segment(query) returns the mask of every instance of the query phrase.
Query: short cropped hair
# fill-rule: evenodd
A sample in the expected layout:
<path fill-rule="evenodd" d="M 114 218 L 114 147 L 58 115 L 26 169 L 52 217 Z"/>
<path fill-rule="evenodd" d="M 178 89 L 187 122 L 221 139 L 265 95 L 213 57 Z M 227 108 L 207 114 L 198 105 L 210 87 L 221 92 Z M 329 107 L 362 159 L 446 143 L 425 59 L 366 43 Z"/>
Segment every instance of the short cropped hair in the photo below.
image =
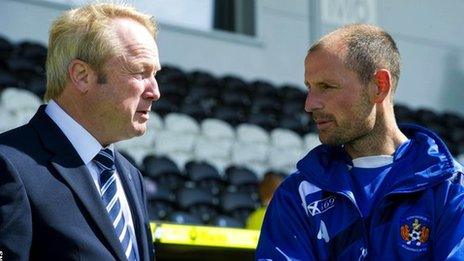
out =
<path fill-rule="evenodd" d="M 122 4 L 104 3 L 98 4 L 91 4 L 78 8 L 67 11 L 58 18 L 52 25 L 50 30 L 48 51 L 46 65 L 47 87 L 46 92 L 44 97 L 45 101 L 56 98 L 60 96 L 69 80 L 68 69 L 70 62 L 74 59 L 80 59 L 88 63 L 100 76 L 102 72 L 101 68 L 108 59 L 114 56 L 123 54 L 121 48 L 114 31 L 109 28 L 111 21 L 116 18 L 128 18 L 140 23 L 149 31 L 151 35 L 155 38 L 157 33 L 157 24 L 151 16 L 140 12 L 131 7 Z"/>
<path fill-rule="evenodd" d="M 311 46 L 308 53 L 313 52 L 328 44 L 335 38 L 340 39 L 346 49 L 344 62 L 346 67 L 356 72 L 361 83 L 367 85 L 372 79 L 377 69 L 386 69 L 390 71 L 392 78 L 392 94 L 396 89 L 400 76 L 401 58 L 397 46 L 391 35 L 382 29 L 376 26 L 363 24 L 350 24 L 342 27 L 334 31 L 323 37 Z"/>

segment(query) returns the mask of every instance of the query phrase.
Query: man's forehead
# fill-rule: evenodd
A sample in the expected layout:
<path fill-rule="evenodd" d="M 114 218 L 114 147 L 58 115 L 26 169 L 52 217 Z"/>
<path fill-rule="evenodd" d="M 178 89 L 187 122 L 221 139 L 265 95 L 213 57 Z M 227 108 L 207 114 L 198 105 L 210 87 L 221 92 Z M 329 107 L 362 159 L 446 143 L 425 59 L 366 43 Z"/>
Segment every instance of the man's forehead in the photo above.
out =
<path fill-rule="evenodd" d="M 321 66 L 329 66 L 341 63 L 343 63 L 345 57 L 343 53 L 339 51 L 329 48 L 322 47 L 322 48 L 316 50 L 310 53 L 306 56 L 305 63 L 306 69 L 310 69 L 308 67 L 315 64 L 316 63 Z"/>

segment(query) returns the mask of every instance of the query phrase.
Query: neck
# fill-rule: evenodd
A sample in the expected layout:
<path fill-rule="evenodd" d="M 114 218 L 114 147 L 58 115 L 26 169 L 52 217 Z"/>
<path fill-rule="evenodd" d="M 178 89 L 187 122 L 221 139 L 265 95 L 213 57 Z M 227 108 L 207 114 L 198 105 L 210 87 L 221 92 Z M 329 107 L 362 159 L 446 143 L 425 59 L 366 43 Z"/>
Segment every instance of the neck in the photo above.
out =
<path fill-rule="evenodd" d="M 345 144 L 345 149 L 352 159 L 369 156 L 384 155 L 392 155 L 400 145 L 406 142 L 407 138 L 400 130 L 396 122 L 393 112 L 386 115 L 380 115 L 377 118 L 372 131 L 365 135 L 349 143 Z"/>

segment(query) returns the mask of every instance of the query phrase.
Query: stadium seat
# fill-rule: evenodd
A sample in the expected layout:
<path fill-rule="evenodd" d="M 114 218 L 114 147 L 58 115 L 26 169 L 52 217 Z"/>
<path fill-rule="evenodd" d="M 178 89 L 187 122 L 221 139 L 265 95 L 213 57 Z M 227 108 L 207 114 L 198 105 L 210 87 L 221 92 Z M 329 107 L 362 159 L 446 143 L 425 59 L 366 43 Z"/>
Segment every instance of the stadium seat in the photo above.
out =
<path fill-rule="evenodd" d="M 0 105 L 0 133 L 20 126 L 20 122 L 18 118 L 11 112 L 5 109 Z"/>
<path fill-rule="evenodd" d="M 263 164 L 267 161 L 268 151 L 269 147 L 267 144 L 263 144 L 255 143 L 257 144 L 251 143 L 237 143 L 233 145 L 231 155 L 231 163 L 240 165 L 252 163 Z"/>
<path fill-rule="evenodd" d="M 195 143 L 196 135 L 194 134 L 181 133 L 167 130 L 166 128 L 155 135 L 154 139 L 155 141 L 154 150 L 155 154 L 160 155 L 172 155 L 178 153 L 190 155 L 191 153 L 193 156 L 193 151 Z"/>
<path fill-rule="evenodd" d="M 216 217 L 210 222 L 210 225 L 220 227 L 239 228 L 243 228 L 244 226 L 244 224 L 240 221 L 232 217 L 224 215 L 220 215 Z"/>
<path fill-rule="evenodd" d="M 149 216 L 151 220 L 165 220 L 170 213 L 175 210 L 175 203 L 174 198 L 171 192 L 166 188 L 159 186 L 157 186 L 155 182 L 145 177 L 144 183 L 146 190 L 148 205 L 148 210 Z"/>
<path fill-rule="evenodd" d="M 158 187 L 163 187 L 167 188 L 171 190 L 176 189 L 182 186 L 187 179 L 185 175 L 181 172 L 175 162 L 170 159 L 166 157 L 159 157 L 151 155 L 146 157 L 143 161 L 143 172 L 145 176 L 150 178 L 157 182 Z"/>
<path fill-rule="evenodd" d="M 154 102 L 151 108 L 151 110 L 163 117 L 168 114 L 171 113 L 180 111 L 179 110 L 179 106 L 171 102 L 167 99 L 162 99 L 162 98 L 155 102 Z"/>
<path fill-rule="evenodd" d="M 237 141 L 243 143 L 257 144 L 261 144 L 268 145 L 270 140 L 269 135 L 264 129 L 259 126 L 251 124 L 245 123 L 244 124 L 240 124 L 236 129 Z"/>
<path fill-rule="evenodd" d="M 160 115 L 153 111 L 150 111 L 149 114 L 149 120 L 147 124 L 147 129 L 150 130 L 154 130 L 156 136 L 157 132 L 164 129 L 164 122 Z"/>
<path fill-rule="evenodd" d="M 0 91 L 9 87 L 14 87 L 18 88 L 20 86 L 20 82 L 18 81 L 14 75 L 9 72 L 4 70 L 0 70 Z"/>
<path fill-rule="evenodd" d="M 292 148 L 301 149 L 302 147 L 303 142 L 300 136 L 296 133 L 291 130 L 279 128 L 272 130 L 270 134 L 271 146 L 275 147 L 284 148 Z"/>
<path fill-rule="evenodd" d="M 241 123 L 245 122 L 246 118 L 245 117 L 245 113 L 243 109 L 243 108 L 238 107 L 226 106 L 218 106 L 213 113 L 213 117 L 227 122 L 233 126 L 235 127 L 236 126 Z"/>
<path fill-rule="evenodd" d="M 188 78 L 190 86 L 191 85 L 201 85 L 207 87 L 217 87 L 218 83 L 217 84 L 217 79 L 211 74 L 205 71 L 196 70 L 198 71 L 193 71 L 188 74 Z"/>
<path fill-rule="evenodd" d="M 194 182 L 195 186 L 204 190 L 208 190 L 210 192 L 215 195 L 219 194 L 223 188 L 224 184 L 224 181 L 215 167 L 208 163 L 203 161 L 199 162 L 200 161 L 192 161 L 185 164 L 185 171 L 187 176 L 190 180 Z"/>
<path fill-rule="evenodd" d="M 200 102 L 190 102 L 184 101 L 180 108 L 180 112 L 190 116 L 196 120 L 198 122 L 200 122 L 206 118 L 211 117 L 212 115 L 212 105 L 207 105 L 208 101 L 204 100 Z"/>
<path fill-rule="evenodd" d="M 251 92 L 253 93 L 253 97 L 266 97 L 278 100 L 279 96 L 278 90 L 269 82 L 260 80 L 259 80 L 252 82 L 250 85 Z"/>
<path fill-rule="evenodd" d="M 231 192 L 243 192 L 253 194 L 253 198 L 257 198 L 257 192 L 259 182 L 258 177 L 255 172 L 245 167 L 241 166 L 229 166 L 225 171 L 225 178 L 228 185 L 227 190 Z"/>
<path fill-rule="evenodd" d="M 188 82 L 187 75 L 181 70 L 180 69 L 173 66 L 167 65 L 163 65 L 162 68 L 157 74 L 156 78 L 160 86 L 161 90 L 163 89 L 163 85 L 166 83 L 175 84 L 179 88 L 184 88 L 188 89 Z"/>
<path fill-rule="evenodd" d="M 202 188 L 194 188 L 184 187 L 179 189 L 176 194 L 178 196 L 176 197 L 178 205 L 182 210 L 187 211 L 193 215 L 197 217 L 205 224 L 206 224 L 217 215 L 218 211 L 218 202 L 216 198 L 210 193 L 206 190 Z"/>
<path fill-rule="evenodd" d="M 291 101 L 297 103 L 301 103 L 302 107 L 306 98 L 306 91 L 303 89 L 296 86 L 288 85 L 283 85 L 279 90 L 280 98 L 284 101 Z"/>
<path fill-rule="evenodd" d="M 247 218 L 253 210 L 254 211 L 260 204 L 252 198 L 248 193 L 240 192 L 225 192 L 221 198 L 221 207 L 224 213 L 238 220 L 244 224 Z"/>
<path fill-rule="evenodd" d="M 279 114 L 282 108 L 281 107 L 281 101 L 276 98 L 264 97 L 255 97 L 252 102 L 250 114 L 254 114 L 261 113 L 273 115 L 275 116 Z"/>
<path fill-rule="evenodd" d="M 195 142 L 195 139 L 199 132 L 199 124 L 191 117 L 185 114 L 171 113 L 166 115 L 164 119 L 164 129 L 155 135 L 154 139 L 155 143 L 154 150 L 156 154 L 161 155 L 170 155 L 178 153 L 185 154 L 192 154 Z"/>
<path fill-rule="evenodd" d="M 288 115 L 282 114 L 284 115 L 280 115 L 280 119 L 278 123 L 278 127 L 280 128 L 292 130 L 300 135 L 303 135 L 311 131 L 312 131 L 312 127 L 307 116 L 306 117 L 299 114 Z"/>
<path fill-rule="evenodd" d="M 45 65 L 47 54 L 47 48 L 43 45 L 39 43 L 35 42 L 28 41 L 24 41 L 18 44 L 17 45 L 15 55 L 19 56 L 28 60 L 32 62 L 37 66 L 38 66 L 40 71 L 37 72 L 41 73 L 45 72 Z"/>
<path fill-rule="evenodd" d="M 13 52 L 14 50 L 14 45 L 7 39 L 1 36 L 0 37 L 0 61 L 7 61 Z"/>
<path fill-rule="evenodd" d="M 0 97 L 0 103 L 4 109 L 8 110 L 14 113 L 19 112 L 23 112 L 27 110 L 31 110 L 31 111 L 35 112 L 42 103 L 42 101 L 35 95 L 29 91 L 22 89 L 12 88 L 8 88 L 3 90 Z"/>
<path fill-rule="evenodd" d="M 215 161 L 230 161 L 231 156 L 231 152 L 234 140 L 232 139 L 227 139 L 213 138 L 202 136 L 196 138 L 194 150 L 194 158 L 198 160 Z"/>
<path fill-rule="evenodd" d="M 235 138 L 235 130 L 226 122 L 218 119 L 214 119 L 210 118 L 211 119 L 206 119 L 201 122 L 200 127 L 201 132 L 202 136 L 207 137 L 211 139 L 224 139 L 231 140 Z"/>
<path fill-rule="evenodd" d="M 296 163 L 305 155 L 305 151 L 300 148 L 295 148 L 287 147 L 289 148 L 276 147 L 272 147 L 269 149 L 268 164 L 271 169 L 277 170 L 285 173 L 289 173 L 293 172 L 296 168 Z"/>
<path fill-rule="evenodd" d="M 303 139 L 304 141 L 304 150 L 308 152 L 316 147 L 321 144 L 318 134 L 313 133 L 309 133 L 305 135 Z"/>
<path fill-rule="evenodd" d="M 184 211 L 174 211 L 168 215 L 167 220 L 174 223 L 179 224 L 197 225 L 201 225 L 203 224 L 200 218 L 192 214 L 188 213 Z"/>
<path fill-rule="evenodd" d="M 240 78 L 236 76 L 228 75 L 227 75 L 220 79 L 219 84 L 222 89 L 227 90 L 231 90 L 237 93 L 240 93 L 245 95 L 250 96 L 250 88 L 245 81 Z"/>
<path fill-rule="evenodd" d="M 270 113 L 260 112 L 256 113 L 253 113 L 249 115 L 248 120 L 247 122 L 261 127 L 267 131 L 270 131 L 277 126 L 277 123 L 276 116 Z"/>
<path fill-rule="evenodd" d="M 166 131 L 179 133 L 180 134 L 191 134 L 195 135 L 199 133 L 199 126 L 197 122 L 191 117 L 185 114 L 175 113 L 170 113 L 164 117 L 165 129 Z"/>
<path fill-rule="evenodd" d="M 235 107 L 235 106 L 243 108 L 247 113 L 251 104 L 251 102 L 249 96 L 245 93 L 240 92 L 236 92 L 235 90 L 230 89 L 226 89 L 221 91 L 220 96 L 220 101 L 222 105 Z"/>

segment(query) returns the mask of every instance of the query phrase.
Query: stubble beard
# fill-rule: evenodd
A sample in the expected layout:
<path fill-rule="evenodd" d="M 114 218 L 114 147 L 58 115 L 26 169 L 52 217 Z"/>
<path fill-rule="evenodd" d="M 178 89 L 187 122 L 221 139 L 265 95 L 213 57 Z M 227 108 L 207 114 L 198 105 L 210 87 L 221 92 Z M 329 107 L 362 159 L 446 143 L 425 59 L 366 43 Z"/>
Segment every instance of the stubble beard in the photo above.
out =
<path fill-rule="evenodd" d="M 359 101 L 355 104 L 352 113 L 357 116 L 351 120 L 346 120 L 342 122 L 337 121 L 332 115 L 334 126 L 330 129 L 318 132 L 321 143 L 332 146 L 351 145 L 369 136 L 372 131 L 375 124 L 375 115 L 372 115 L 373 105 L 369 103 L 367 91 L 362 94 Z M 325 136 L 323 132 L 329 132 L 325 134 Z"/>

